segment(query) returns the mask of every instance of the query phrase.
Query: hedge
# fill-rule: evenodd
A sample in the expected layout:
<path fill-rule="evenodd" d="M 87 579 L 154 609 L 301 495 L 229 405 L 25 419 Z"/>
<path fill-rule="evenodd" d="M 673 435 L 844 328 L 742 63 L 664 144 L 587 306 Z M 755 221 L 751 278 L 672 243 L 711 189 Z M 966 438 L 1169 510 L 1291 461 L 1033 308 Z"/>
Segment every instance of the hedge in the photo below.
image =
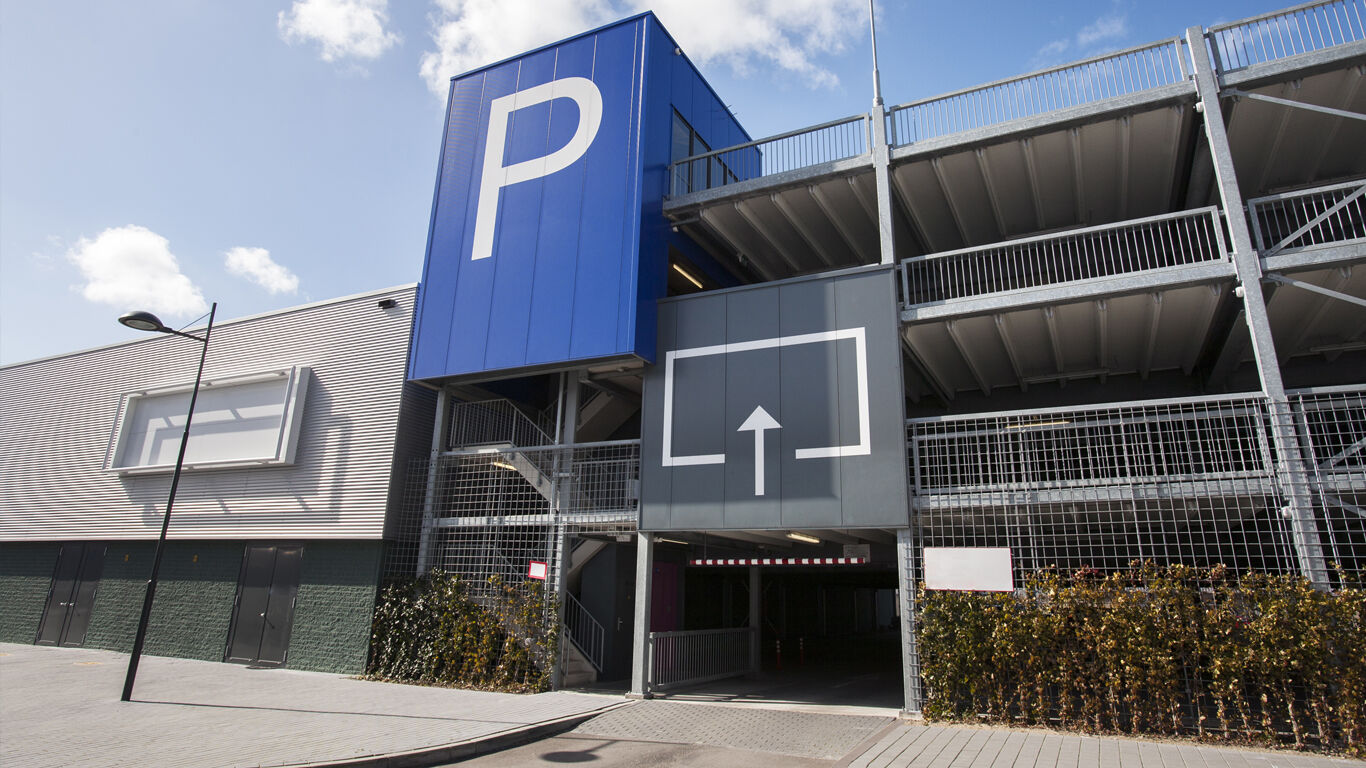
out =
<path fill-rule="evenodd" d="M 1347 577 L 1335 592 L 1318 591 L 1301 577 L 1257 574 L 1235 578 L 1225 570 L 1137 564 L 1133 571 L 1104 574 L 1088 569 L 1064 576 L 1052 570 L 1035 573 L 1015 593 L 920 592 L 918 632 L 928 719 L 973 719 L 998 724 L 1056 725 L 1081 731 L 1198 736 L 1267 746 L 1281 744 L 1366 755 L 1366 591 Z"/>
<path fill-rule="evenodd" d="M 542 584 L 534 582 L 513 586 L 495 576 L 473 586 L 456 575 L 435 571 L 425 577 L 389 585 L 380 592 L 372 624 L 371 645 L 367 676 L 375 679 L 515 692 L 537 692 L 549 689 L 557 637 Z"/>

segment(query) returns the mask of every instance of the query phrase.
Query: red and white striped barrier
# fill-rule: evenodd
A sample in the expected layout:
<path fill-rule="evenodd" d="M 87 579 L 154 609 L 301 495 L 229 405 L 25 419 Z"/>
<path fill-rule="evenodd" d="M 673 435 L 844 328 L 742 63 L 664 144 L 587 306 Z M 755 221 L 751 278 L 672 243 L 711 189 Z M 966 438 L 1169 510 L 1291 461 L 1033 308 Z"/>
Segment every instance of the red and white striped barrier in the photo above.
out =
<path fill-rule="evenodd" d="M 868 563 L 868 559 L 861 557 L 809 557 L 805 558 L 746 558 L 724 559 L 694 559 L 689 562 L 694 566 L 761 566 L 770 565 L 774 566 L 793 565 L 859 565 Z"/>

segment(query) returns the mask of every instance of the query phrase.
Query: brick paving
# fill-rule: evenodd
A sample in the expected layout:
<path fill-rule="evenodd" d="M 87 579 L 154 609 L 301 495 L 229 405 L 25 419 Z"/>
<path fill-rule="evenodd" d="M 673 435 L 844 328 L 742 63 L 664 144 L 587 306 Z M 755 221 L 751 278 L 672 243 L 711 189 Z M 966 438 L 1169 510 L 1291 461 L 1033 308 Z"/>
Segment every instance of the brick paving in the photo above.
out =
<path fill-rule="evenodd" d="M 793 706 L 735 705 L 658 700 L 626 702 L 618 696 L 571 693 L 517 695 L 368 682 L 325 673 L 251 669 L 237 665 L 144 656 L 133 702 L 119 702 L 127 655 L 109 651 L 0 644 L 0 765 L 39 768 L 76 765 L 193 768 L 212 766 L 390 765 L 387 757 L 430 757 L 403 765 L 435 764 L 501 747 L 529 729 L 551 723 L 580 737 L 700 745 L 820 761 L 856 768 L 1366 768 L 1366 762 L 1283 751 L 1265 751 L 987 727 L 924 725 L 893 721 L 882 709 L 863 715 Z"/>
<path fill-rule="evenodd" d="M 876 744 L 840 763 L 851 768 L 1048 768 L 1364 768 L 1366 762 L 1301 753 L 1232 748 L 1174 742 L 1161 742 L 1115 737 L 1092 737 L 1044 731 L 981 727 L 902 724 L 884 733 Z"/>
<path fill-rule="evenodd" d="M 128 655 L 100 650 L 0 644 L 0 765 L 39 768 L 50 766 L 156 766 L 198 768 L 205 766 L 274 766 L 353 761 L 506 735 L 533 724 L 591 713 L 622 704 L 619 697 L 558 692 L 533 695 L 504 694 L 359 681 L 338 675 L 143 656 L 132 703 L 119 701 Z"/>

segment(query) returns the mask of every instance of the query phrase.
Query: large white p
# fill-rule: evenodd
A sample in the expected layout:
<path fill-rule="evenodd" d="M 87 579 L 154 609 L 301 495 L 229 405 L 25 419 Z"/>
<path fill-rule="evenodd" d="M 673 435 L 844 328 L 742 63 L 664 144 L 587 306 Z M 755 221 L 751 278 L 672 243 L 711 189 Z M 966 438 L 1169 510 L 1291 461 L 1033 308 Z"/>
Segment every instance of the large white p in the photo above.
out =
<path fill-rule="evenodd" d="M 529 88 L 492 100 L 476 217 L 471 260 L 477 260 L 491 257 L 501 188 L 551 174 L 564 169 L 586 153 L 598 130 L 602 119 L 602 96 L 592 80 L 579 77 L 569 77 Z M 507 166 L 503 166 L 508 118 L 512 112 L 559 98 L 573 99 L 579 107 L 579 120 L 573 137 L 562 147 L 549 154 Z"/>

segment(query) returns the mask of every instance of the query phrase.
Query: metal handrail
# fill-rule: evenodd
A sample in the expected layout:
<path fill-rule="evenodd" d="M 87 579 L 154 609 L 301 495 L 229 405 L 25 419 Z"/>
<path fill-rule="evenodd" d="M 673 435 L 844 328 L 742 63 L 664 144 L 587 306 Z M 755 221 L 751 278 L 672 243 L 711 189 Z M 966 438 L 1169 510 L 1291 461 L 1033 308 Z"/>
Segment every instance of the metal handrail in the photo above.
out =
<path fill-rule="evenodd" d="M 1188 65 L 1181 53 L 1181 38 L 1172 38 L 947 93 L 895 106 L 889 110 L 889 143 L 895 147 L 915 142 L 1148 90 L 1183 81 L 1189 77 Z"/>
<path fill-rule="evenodd" d="M 1262 197 L 1248 200 L 1247 205 L 1254 225 L 1253 230 L 1257 249 L 1266 257 L 1285 250 L 1324 245 L 1337 245 L 1366 239 L 1366 178 Z"/>
<path fill-rule="evenodd" d="M 461 448 L 479 445 L 506 443 L 519 446 L 544 444 L 552 442 L 545 424 L 539 424 L 509 400 L 501 398 L 479 401 L 451 403 L 446 445 Z"/>
<path fill-rule="evenodd" d="M 650 690 L 660 690 L 744 675 L 752 671 L 750 667 L 754 628 L 747 628 L 654 632 L 648 633 L 649 657 L 648 683 Z"/>
<path fill-rule="evenodd" d="M 786 132 L 744 143 L 689 156 L 670 163 L 671 194 L 675 195 L 715 188 L 743 181 L 866 154 L 870 147 L 866 127 L 867 115 L 860 114 Z M 853 124 L 860 124 L 859 130 L 836 130 Z M 700 182 L 694 171 L 708 171 Z M 680 169 L 687 169 L 686 178 Z"/>
<path fill-rule="evenodd" d="M 902 293 L 907 307 L 1133 273 L 1229 259 L 1218 209 L 1214 206 L 1190 210 L 908 258 L 901 262 Z"/>
<path fill-rule="evenodd" d="M 1350 42 L 1366 40 L 1366 0 L 1321 0 L 1211 27 L 1207 35 L 1221 70 L 1226 72 Z"/>
<path fill-rule="evenodd" d="M 605 628 L 574 596 L 566 592 L 564 596 L 565 600 L 563 621 L 567 636 L 575 646 L 600 674 L 604 671 L 605 657 Z"/>

